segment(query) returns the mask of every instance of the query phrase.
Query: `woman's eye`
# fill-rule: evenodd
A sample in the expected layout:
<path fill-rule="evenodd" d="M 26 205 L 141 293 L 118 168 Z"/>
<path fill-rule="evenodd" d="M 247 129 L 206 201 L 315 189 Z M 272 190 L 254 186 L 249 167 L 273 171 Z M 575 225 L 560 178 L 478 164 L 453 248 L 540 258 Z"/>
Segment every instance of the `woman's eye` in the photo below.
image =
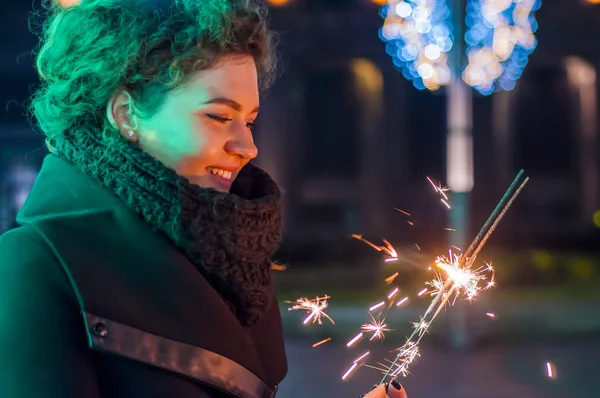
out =
<path fill-rule="evenodd" d="M 246 122 L 246 125 L 248 129 L 252 130 L 255 126 L 255 122 Z"/>
<path fill-rule="evenodd" d="M 221 123 L 223 123 L 231 121 L 232 119 L 216 115 L 212 114 L 207 114 L 205 115 L 211 119 L 212 119 Z"/>

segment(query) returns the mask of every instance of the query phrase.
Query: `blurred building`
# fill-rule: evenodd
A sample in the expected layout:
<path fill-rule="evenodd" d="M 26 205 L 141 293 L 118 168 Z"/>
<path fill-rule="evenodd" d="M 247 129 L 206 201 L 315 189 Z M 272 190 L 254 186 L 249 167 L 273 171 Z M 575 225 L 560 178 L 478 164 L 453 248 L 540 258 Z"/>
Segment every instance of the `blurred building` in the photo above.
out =
<path fill-rule="evenodd" d="M 377 33 L 383 22 L 372 0 L 271 0 L 273 26 L 280 34 L 282 76 L 274 88 L 265 95 L 256 138 L 261 152 L 258 163 L 271 172 L 285 191 L 287 236 L 290 240 L 332 242 L 358 232 L 374 238 L 389 237 L 409 242 L 443 239 L 447 213 L 432 194 L 425 176 L 445 180 L 445 132 L 446 102 L 443 88 L 435 92 L 419 91 L 396 70 Z M 536 244 L 567 237 L 578 237 L 596 233 L 592 215 L 599 209 L 598 81 L 596 76 L 600 61 L 600 52 L 595 38 L 600 37 L 600 7 L 576 0 L 565 2 L 546 1 L 537 13 L 539 43 L 514 91 L 474 97 L 475 185 L 471 201 L 474 228 L 484 220 L 518 169 L 525 168 L 531 180 L 499 235 L 507 241 Z M 9 183 L 17 160 L 39 168 L 43 140 L 27 126 L 22 105 L 36 80 L 29 51 L 36 45 L 35 37 L 27 31 L 28 3 L 12 1 L 2 6 L 0 33 L 5 39 L 0 46 L 0 87 L 0 164 L 3 183 L 0 216 L 10 220 L 14 198 L 23 192 Z M 393 207 L 410 212 L 410 218 Z"/>

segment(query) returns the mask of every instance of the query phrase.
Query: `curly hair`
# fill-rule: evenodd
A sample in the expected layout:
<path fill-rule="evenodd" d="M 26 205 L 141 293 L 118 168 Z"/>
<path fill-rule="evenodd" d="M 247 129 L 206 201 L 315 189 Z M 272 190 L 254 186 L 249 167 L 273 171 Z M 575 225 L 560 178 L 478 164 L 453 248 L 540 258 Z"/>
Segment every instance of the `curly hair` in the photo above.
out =
<path fill-rule="evenodd" d="M 261 89 L 268 87 L 275 77 L 274 35 L 267 27 L 265 7 L 250 0 L 83 0 L 80 4 L 64 8 L 53 2 L 46 6 L 49 12 L 41 36 L 41 44 L 36 59 L 36 68 L 41 78 L 41 85 L 32 96 L 31 108 L 50 148 L 54 138 L 66 132 L 74 126 L 108 131 L 111 127 L 106 116 L 106 105 L 113 93 L 125 88 L 133 97 L 137 109 L 149 115 L 158 109 L 168 91 L 182 84 L 191 73 L 212 67 L 224 57 L 231 55 L 252 56 L 256 64 Z"/>

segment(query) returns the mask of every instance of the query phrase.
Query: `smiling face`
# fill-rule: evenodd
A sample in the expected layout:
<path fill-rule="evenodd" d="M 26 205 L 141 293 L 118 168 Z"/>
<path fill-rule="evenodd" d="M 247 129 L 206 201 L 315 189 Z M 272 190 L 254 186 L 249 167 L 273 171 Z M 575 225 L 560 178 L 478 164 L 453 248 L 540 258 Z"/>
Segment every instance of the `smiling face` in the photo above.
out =
<path fill-rule="evenodd" d="M 210 69 L 195 72 L 185 84 L 167 93 L 164 101 L 156 113 L 146 118 L 131 115 L 131 98 L 125 93 L 120 93 L 114 97 L 109 105 L 109 117 L 119 128 L 122 134 L 130 139 L 129 132 L 133 131 L 133 136 L 140 148 L 194 183 L 202 187 L 228 192 L 233 181 L 242 167 L 257 156 L 258 152 L 253 140 L 251 128 L 258 114 L 259 100 L 258 78 L 255 63 L 251 57 L 226 57 Z"/>

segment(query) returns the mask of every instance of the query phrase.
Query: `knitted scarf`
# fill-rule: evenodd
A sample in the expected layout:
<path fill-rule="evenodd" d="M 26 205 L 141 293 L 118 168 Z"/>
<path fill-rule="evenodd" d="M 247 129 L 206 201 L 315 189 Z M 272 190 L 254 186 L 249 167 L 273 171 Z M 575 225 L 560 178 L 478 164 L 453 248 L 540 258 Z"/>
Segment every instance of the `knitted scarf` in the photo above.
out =
<path fill-rule="evenodd" d="M 76 129 L 56 139 L 53 143 L 56 155 L 72 163 L 81 170 L 99 181 L 124 202 L 126 206 L 139 215 L 155 230 L 164 233 L 220 294 L 243 326 L 250 327 L 256 324 L 271 302 L 272 286 L 270 258 L 277 248 L 281 239 L 282 222 L 280 192 L 277 186 L 267 173 L 249 163 L 242 169 L 233 184 L 229 194 L 195 185 L 117 134 L 107 135 Z"/>

